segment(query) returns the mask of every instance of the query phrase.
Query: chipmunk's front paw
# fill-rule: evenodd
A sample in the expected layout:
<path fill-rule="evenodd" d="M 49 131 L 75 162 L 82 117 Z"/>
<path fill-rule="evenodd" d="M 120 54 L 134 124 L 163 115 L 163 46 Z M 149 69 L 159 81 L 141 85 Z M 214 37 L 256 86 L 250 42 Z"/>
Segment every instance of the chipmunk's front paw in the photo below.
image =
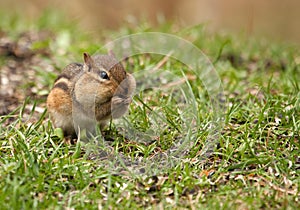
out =
<path fill-rule="evenodd" d="M 118 118 L 122 116 L 127 112 L 129 105 L 130 104 L 132 100 L 131 97 L 121 98 L 123 97 L 116 96 L 112 98 L 112 117 L 114 118 Z"/>

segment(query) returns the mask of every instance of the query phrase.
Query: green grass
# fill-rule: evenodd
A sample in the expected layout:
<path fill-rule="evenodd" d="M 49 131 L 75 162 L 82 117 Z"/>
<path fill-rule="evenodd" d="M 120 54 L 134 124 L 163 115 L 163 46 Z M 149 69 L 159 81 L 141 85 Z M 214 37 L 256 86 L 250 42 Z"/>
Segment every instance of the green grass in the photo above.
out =
<path fill-rule="evenodd" d="M 38 90 L 31 94 L 31 98 L 20 102 L 19 108 L 0 117 L 0 209 L 96 209 L 102 207 L 106 209 L 154 209 L 163 207 L 169 209 L 300 209 L 300 143 L 299 139 L 300 121 L 300 83 L 299 50 L 293 46 L 285 44 L 279 44 L 247 37 L 243 35 L 237 36 L 210 34 L 201 25 L 178 31 L 170 23 L 153 29 L 146 24 L 134 27 L 124 27 L 117 31 L 104 31 L 96 38 L 79 30 L 73 23 L 68 23 L 55 13 L 48 12 L 35 23 L 27 23 L 32 30 L 51 30 L 55 38 L 34 45 L 35 48 L 46 48 L 50 55 L 38 55 L 42 63 L 32 63 L 36 79 L 31 81 L 24 80 L 21 87 L 34 87 Z M 191 79 L 187 86 L 182 85 L 193 92 L 185 98 L 178 90 L 178 86 L 157 90 L 153 89 L 153 83 L 148 84 L 149 88 L 135 95 L 129 114 L 125 117 L 131 128 L 143 134 L 143 136 L 130 136 L 126 130 L 118 128 L 117 121 L 112 123 L 106 133 L 106 138 L 116 153 L 135 159 L 143 158 L 150 161 L 154 154 L 167 151 L 172 143 L 180 139 L 193 138 L 193 144 L 189 153 L 176 165 L 153 175 L 141 175 L 126 173 L 112 173 L 99 162 L 89 159 L 89 149 L 79 142 L 74 145 L 64 143 L 58 130 L 54 130 L 44 109 L 46 96 L 57 74 L 68 62 L 81 61 L 82 52 L 87 51 L 93 53 L 103 46 L 106 41 L 128 34 L 149 31 L 158 31 L 175 34 L 190 41 L 206 53 L 214 65 L 221 79 L 226 101 L 221 105 L 225 107 L 224 122 L 213 154 L 203 162 L 199 152 L 205 143 L 213 115 L 207 93 L 201 81 L 196 79 Z M 140 55 L 129 58 L 124 64 L 130 72 L 137 73 L 142 69 L 151 69 L 164 58 L 158 55 Z M 9 37 L 17 40 L 20 32 L 26 30 L 21 19 L 17 17 L 2 19 L 0 23 L 1 29 L 6 31 Z M 172 70 L 179 78 L 194 73 L 180 62 L 170 58 L 165 61 L 162 70 Z M 198 114 L 197 129 L 184 134 L 182 113 L 190 108 Z M 181 102 L 192 96 L 196 99 L 196 107 L 180 107 Z M 137 82 L 141 81 L 147 86 L 147 74 L 137 75 Z M 1 65 L 5 66 L 12 57 L 1 55 Z M 54 68 L 50 71 L 45 71 L 42 65 L 49 65 Z M 161 119 L 162 112 L 166 117 Z"/>

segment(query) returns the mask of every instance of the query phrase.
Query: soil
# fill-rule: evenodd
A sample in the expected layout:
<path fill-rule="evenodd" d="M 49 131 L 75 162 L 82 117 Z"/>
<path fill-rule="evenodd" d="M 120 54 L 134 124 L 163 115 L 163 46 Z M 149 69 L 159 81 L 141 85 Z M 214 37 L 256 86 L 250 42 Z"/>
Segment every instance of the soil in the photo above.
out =
<path fill-rule="evenodd" d="M 45 104 L 44 102 L 47 96 L 47 91 L 49 88 L 40 76 L 36 76 L 43 71 L 53 71 L 54 68 L 52 64 L 50 51 L 48 45 L 42 43 L 47 43 L 48 40 L 55 39 L 52 33 L 48 31 L 30 31 L 20 34 L 14 39 L 10 37 L 6 32 L 0 31 L 0 116 L 7 115 L 23 104 L 26 98 L 30 97 L 30 99 L 39 100 L 43 102 L 35 109 L 41 112 L 44 110 Z M 41 46 L 36 47 L 38 42 Z"/>

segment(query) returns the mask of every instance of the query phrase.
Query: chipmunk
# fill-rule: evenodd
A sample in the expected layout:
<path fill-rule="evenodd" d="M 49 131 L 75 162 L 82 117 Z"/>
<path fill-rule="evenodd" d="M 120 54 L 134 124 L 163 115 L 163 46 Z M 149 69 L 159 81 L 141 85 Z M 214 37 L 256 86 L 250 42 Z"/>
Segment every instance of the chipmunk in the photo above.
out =
<path fill-rule="evenodd" d="M 84 63 L 73 63 L 66 66 L 56 80 L 52 89 L 47 98 L 47 106 L 51 121 L 56 128 L 60 128 L 64 131 L 64 136 L 69 136 L 75 139 L 80 129 L 86 129 L 90 132 L 95 132 L 95 123 L 100 126 L 101 132 L 111 118 L 118 118 L 124 115 L 127 111 L 132 99 L 132 95 L 135 89 L 136 85 L 135 79 L 131 74 L 127 73 L 121 63 L 119 63 L 113 54 L 91 56 L 87 53 L 83 53 Z"/>

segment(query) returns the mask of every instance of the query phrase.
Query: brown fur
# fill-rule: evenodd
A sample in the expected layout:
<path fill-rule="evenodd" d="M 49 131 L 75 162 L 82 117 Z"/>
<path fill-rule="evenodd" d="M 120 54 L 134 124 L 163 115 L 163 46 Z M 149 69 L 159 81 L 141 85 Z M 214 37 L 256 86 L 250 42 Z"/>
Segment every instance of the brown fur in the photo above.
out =
<path fill-rule="evenodd" d="M 52 121 L 55 127 L 61 127 L 66 135 L 70 135 L 74 136 L 77 127 L 89 129 L 96 120 L 103 128 L 105 124 L 111 117 L 116 118 L 120 117 L 125 114 L 131 101 L 131 96 L 135 89 L 135 79 L 129 74 L 127 74 L 123 67 L 116 59 L 113 55 L 97 55 L 92 57 L 88 54 L 84 52 L 84 64 L 73 63 L 68 65 L 62 72 L 55 82 L 54 86 L 49 95 L 47 101 L 48 110 Z M 100 76 L 104 71 L 109 78 Z"/>
<path fill-rule="evenodd" d="M 72 102 L 70 97 L 68 93 L 64 90 L 59 88 L 54 88 L 48 96 L 47 105 L 50 110 L 54 109 L 56 111 L 63 114 L 70 114 L 71 112 L 70 107 L 72 106 Z"/>

